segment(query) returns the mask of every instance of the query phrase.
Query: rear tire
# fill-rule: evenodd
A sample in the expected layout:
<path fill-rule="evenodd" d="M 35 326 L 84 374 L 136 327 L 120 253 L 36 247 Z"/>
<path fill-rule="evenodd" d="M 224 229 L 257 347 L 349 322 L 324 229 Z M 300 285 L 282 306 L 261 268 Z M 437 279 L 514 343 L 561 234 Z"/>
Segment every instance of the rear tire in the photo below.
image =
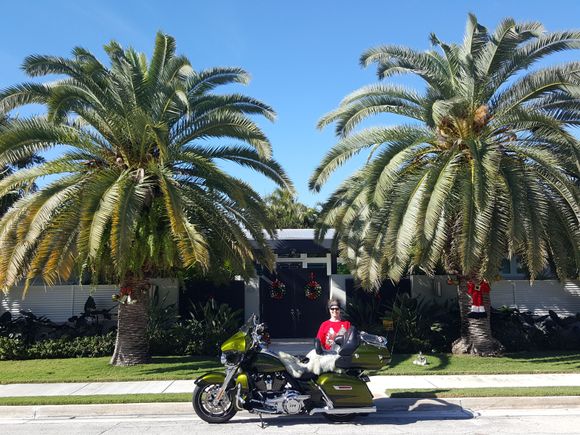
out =
<path fill-rule="evenodd" d="M 335 423 L 340 422 L 347 422 L 351 421 L 359 415 L 359 414 L 354 413 L 344 414 L 333 414 L 323 413 L 323 416 L 330 421 Z"/>
<path fill-rule="evenodd" d="M 225 423 L 235 415 L 237 411 L 234 405 L 234 399 L 233 394 L 226 392 L 217 405 L 212 404 L 221 384 L 204 384 L 206 385 L 196 386 L 193 393 L 192 402 L 195 413 L 203 420 L 209 423 Z"/>

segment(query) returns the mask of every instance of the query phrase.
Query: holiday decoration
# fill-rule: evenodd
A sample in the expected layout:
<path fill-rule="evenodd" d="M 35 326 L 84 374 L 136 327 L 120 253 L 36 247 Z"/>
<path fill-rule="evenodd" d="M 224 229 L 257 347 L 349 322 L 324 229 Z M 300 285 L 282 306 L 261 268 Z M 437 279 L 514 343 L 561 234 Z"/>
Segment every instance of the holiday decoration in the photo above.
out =
<path fill-rule="evenodd" d="M 315 275 L 314 273 L 310 273 L 310 277 L 308 282 L 305 287 L 305 295 L 307 299 L 312 300 L 317 300 L 320 296 L 322 291 L 322 287 L 321 286 L 315 279 Z"/>
<path fill-rule="evenodd" d="M 133 288 L 129 287 L 121 287 L 120 290 L 119 294 L 116 294 L 112 295 L 112 300 L 120 303 L 121 304 L 131 305 L 137 303 L 137 299 L 134 296 Z"/>
<path fill-rule="evenodd" d="M 420 351 L 417 356 L 413 362 L 413 364 L 417 365 L 424 366 L 428 364 L 427 358 L 423 355 L 421 351 Z"/>
<path fill-rule="evenodd" d="M 274 279 L 271 284 L 270 287 L 270 296 L 272 299 L 279 300 L 283 299 L 286 292 L 286 287 L 284 283 L 278 279 Z"/>
<path fill-rule="evenodd" d="M 490 286 L 488 282 L 484 280 L 477 284 L 470 280 L 467 284 L 468 289 L 467 292 L 471 296 L 472 302 L 471 312 L 469 313 L 467 317 L 472 318 L 483 318 L 487 317 L 483 301 L 483 293 L 490 293 Z"/>
<path fill-rule="evenodd" d="M 456 275 L 448 275 L 447 280 L 447 284 L 450 285 L 459 285 L 459 277 Z"/>

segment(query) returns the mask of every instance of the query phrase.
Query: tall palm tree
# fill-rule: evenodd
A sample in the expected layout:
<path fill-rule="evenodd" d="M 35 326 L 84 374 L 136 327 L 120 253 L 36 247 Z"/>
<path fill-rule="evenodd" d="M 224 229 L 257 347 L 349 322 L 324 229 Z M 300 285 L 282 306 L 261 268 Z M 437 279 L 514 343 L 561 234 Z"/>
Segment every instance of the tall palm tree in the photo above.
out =
<path fill-rule="evenodd" d="M 292 190 L 283 188 L 277 188 L 269 195 L 264 198 L 267 208 L 267 214 L 271 221 L 273 221 L 277 228 L 313 228 L 317 220 L 318 211 L 314 208 L 309 207 L 297 201 L 295 194 Z"/>
<path fill-rule="evenodd" d="M 0 216 L 3 216 L 12 205 L 19 199 L 28 192 L 36 189 L 36 185 L 32 182 L 27 185 L 23 185 L 18 189 L 13 190 L 0 197 Z M 28 167 L 35 164 L 41 163 L 45 160 L 41 156 L 34 154 L 18 161 L 16 161 L 12 164 L 4 166 L 0 168 L 0 179 L 4 178 L 14 173 L 14 171 Z M 0 116 L 0 133 L 7 128 L 11 121 L 10 117 L 4 116 Z"/>
<path fill-rule="evenodd" d="M 424 53 L 401 46 L 386 45 L 368 50 L 361 57 L 361 65 L 377 64 L 379 80 L 399 74 L 412 74 L 422 79 L 426 88 L 418 90 L 392 84 L 373 84 L 353 92 L 319 122 L 320 128 L 334 122 L 339 141 L 326 155 L 310 180 L 311 189 L 318 190 L 337 167 L 354 155 L 368 148 L 371 154 L 367 164 L 343 182 L 323 207 L 319 235 L 331 227 L 337 228 L 337 240 L 344 256 L 349 258 L 357 276 L 366 288 L 376 287 L 387 277 L 397 280 L 415 266 L 431 275 L 439 264 L 461 277 L 458 292 L 462 321 L 462 337 L 452 345 L 455 353 L 496 354 L 502 347 L 491 335 L 489 319 L 468 319 L 467 280 L 494 279 L 503 257 L 520 254 L 533 278 L 552 261 L 559 277 L 576 276 L 580 265 L 579 144 L 568 128 L 580 124 L 580 62 L 573 62 L 531 70 L 532 66 L 549 54 L 580 47 L 580 31 L 548 32 L 538 22 L 518 23 L 509 18 L 502 21 L 492 34 L 470 14 L 462 44 L 446 44 L 431 34 L 433 49 Z M 398 114 L 411 119 L 407 124 L 366 128 L 355 132 L 356 125 L 371 116 L 382 113 Z M 489 295 L 483 300 L 489 313 Z"/>
<path fill-rule="evenodd" d="M 274 225 L 263 217 L 266 213 L 263 200 L 249 185 L 219 169 L 218 161 L 231 161 L 258 171 L 286 188 L 290 183 L 283 170 L 271 157 L 271 144 L 249 115 L 261 115 L 272 121 L 275 115 L 271 108 L 259 101 L 238 93 L 216 94 L 212 92 L 217 86 L 248 82 L 248 74 L 239 68 L 217 68 L 195 71 L 186 57 L 175 55 L 175 40 L 159 32 L 150 62 L 144 55 L 113 42 L 105 46 L 111 66 L 106 66 L 84 48 L 74 48 L 72 58 L 34 55 L 25 59 L 23 68 L 31 77 L 59 74 L 59 79 L 44 84 L 26 83 L 6 89 L 0 96 L 0 108 L 5 112 L 29 103 L 46 105 L 47 115 L 14 121 L 0 136 L 0 165 L 9 164 L 25 156 L 64 144 L 57 158 L 13 174 L 0 181 L 0 195 L 43 176 L 57 176 L 56 180 L 18 201 L 0 221 L 0 286 L 6 290 L 22 279 L 27 287 L 37 275 L 49 283 L 89 273 L 95 281 L 104 273 L 116 279 L 121 288 L 117 340 L 111 364 L 128 365 L 148 361 L 146 334 L 149 280 L 153 277 L 173 274 L 181 268 L 207 269 L 212 263 L 227 260 L 240 274 L 251 275 L 255 256 L 266 264 L 273 258 L 264 240 L 264 229 L 272 234 Z M 247 239 L 248 232 L 263 247 L 254 252 Z"/>

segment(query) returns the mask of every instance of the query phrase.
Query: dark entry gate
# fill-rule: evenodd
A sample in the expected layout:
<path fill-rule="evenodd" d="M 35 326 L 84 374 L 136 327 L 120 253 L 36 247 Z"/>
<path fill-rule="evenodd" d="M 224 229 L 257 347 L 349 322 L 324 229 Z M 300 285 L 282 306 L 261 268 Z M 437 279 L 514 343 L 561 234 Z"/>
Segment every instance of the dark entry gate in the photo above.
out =
<path fill-rule="evenodd" d="M 271 338 L 292 338 L 315 337 L 321 322 L 328 319 L 327 304 L 329 297 L 329 279 L 324 270 L 316 269 L 301 268 L 301 264 L 289 264 L 285 267 L 279 264 L 277 274 L 267 274 L 260 277 L 260 303 L 261 319 L 268 324 Z M 319 298 L 315 300 L 306 299 L 305 288 L 311 273 L 314 273 L 315 279 L 323 288 Z M 286 293 L 282 299 L 273 299 L 270 294 L 270 284 L 276 277 L 286 285 Z"/>

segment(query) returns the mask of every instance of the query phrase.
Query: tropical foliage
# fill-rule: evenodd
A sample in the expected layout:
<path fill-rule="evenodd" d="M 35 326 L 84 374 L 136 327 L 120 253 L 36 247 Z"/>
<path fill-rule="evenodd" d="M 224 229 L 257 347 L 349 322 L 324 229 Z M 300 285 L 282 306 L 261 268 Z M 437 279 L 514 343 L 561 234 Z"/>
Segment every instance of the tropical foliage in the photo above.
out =
<path fill-rule="evenodd" d="M 235 162 L 263 174 L 285 188 L 291 187 L 283 169 L 271 158 L 271 143 L 250 116 L 255 115 L 271 120 L 275 117 L 273 110 L 262 102 L 238 93 L 213 93 L 215 88 L 224 85 L 248 83 L 248 74 L 240 68 L 212 68 L 196 72 L 186 57 L 175 54 L 175 39 L 159 32 L 151 59 L 133 49 L 124 49 L 114 41 L 105 46 L 111 66 L 106 66 L 87 50 L 77 47 L 69 58 L 33 54 L 24 60 L 23 69 L 31 78 L 57 74 L 56 81 L 23 83 L 4 90 L 0 96 L 0 109 L 5 113 L 24 105 L 35 103 L 46 106 L 46 115 L 14 120 L 0 135 L 0 166 L 10 164 L 39 152 L 58 147 L 59 155 L 53 159 L 16 172 L 0 181 L 0 196 L 48 175 L 53 181 L 37 191 L 20 199 L 0 221 L 0 286 L 7 290 L 22 279 L 28 285 L 39 275 L 49 284 L 74 276 L 90 275 L 95 282 L 105 274 L 118 282 L 122 290 L 138 303 L 119 306 L 119 328 L 113 364 L 130 364 L 147 361 L 147 315 L 150 277 L 174 274 L 184 268 L 206 270 L 214 264 L 222 265 L 226 260 L 237 273 L 247 276 L 253 272 L 253 259 L 267 264 L 273 258 L 264 241 L 264 229 L 271 233 L 275 227 L 265 217 L 266 211 L 262 198 L 247 184 L 223 171 L 219 161 Z M 251 236 L 263 248 L 253 252 L 247 235 Z"/>
<path fill-rule="evenodd" d="M 297 201 L 295 194 L 289 189 L 278 188 L 271 194 L 265 197 L 265 202 L 267 206 L 267 214 L 269 219 L 275 223 L 276 228 L 282 229 L 295 228 L 313 228 L 318 218 L 318 211 L 314 208 L 309 207 Z"/>
<path fill-rule="evenodd" d="M 406 73 L 415 75 L 425 83 L 425 89 L 414 90 L 400 85 L 380 83 L 364 87 L 345 97 L 338 108 L 320 119 L 319 127 L 334 123 L 339 141 L 326 155 L 310 179 L 310 188 L 318 191 L 336 168 L 362 150 L 371 150 L 367 164 L 343 182 L 323 207 L 318 234 L 322 236 L 328 228 L 336 228 L 338 246 L 359 280 L 368 288 L 377 287 L 387 277 L 398 280 L 414 266 L 430 274 L 440 265 L 448 272 L 462 276 L 458 289 L 462 320 L 462 337 L 454 346 L 455 351 L 490 355 L 498 352 L 499 346 L 490 334 L 489 319 L 466 319 L 470 302 L 465 290 L 467 279 L 494 279 L 503 257 L 521 254 L 533 280 L 551 261 L 560 279 L 577 275 L 580 264 L 579 144 L 568 128 L 580 124 L 580 62 L 572 62 L 535 69 L 534 65 L 550 54 L 580 47 L 580 31 L 547 32 L 539 22 L 519 23 L 510 18 L 503 20 L 492 33 L 470 15 L 462 44 L 447 44 L 431 34 L 432 50 L 422 52 L 402 46 L 386 45 L 367 50 L 361 57 L 362 66 L 376 64 L 379 80 Z M 400 115 L 410 119 L 406 124 L 356 129 L 359 124 L 371 116 L 386 113 Z M 484 301 L 489 313 L 488 297 Z"/>

